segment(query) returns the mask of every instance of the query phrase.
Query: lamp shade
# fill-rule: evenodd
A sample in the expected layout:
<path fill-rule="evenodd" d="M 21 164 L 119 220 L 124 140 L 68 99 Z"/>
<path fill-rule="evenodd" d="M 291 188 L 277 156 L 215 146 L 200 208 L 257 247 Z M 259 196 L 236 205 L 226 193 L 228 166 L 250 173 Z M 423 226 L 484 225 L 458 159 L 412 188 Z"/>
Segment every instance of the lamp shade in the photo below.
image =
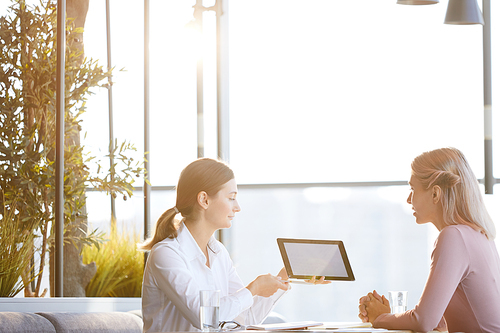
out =
<path fill-rule="evenodd" d="M 476 24 L 480 24 L 484 25 L 484 20 L 480 9 L 476 0 L 449 0 L 445 19 L 444 24 L 455 24 L 459 25 Z"/>
<path fill-rule="evenodd" d="M 398 0 L 397 3 L 397 4 L 410 5 L 424 5 L 435 4 L 439 2 L 439 0 Z"/>

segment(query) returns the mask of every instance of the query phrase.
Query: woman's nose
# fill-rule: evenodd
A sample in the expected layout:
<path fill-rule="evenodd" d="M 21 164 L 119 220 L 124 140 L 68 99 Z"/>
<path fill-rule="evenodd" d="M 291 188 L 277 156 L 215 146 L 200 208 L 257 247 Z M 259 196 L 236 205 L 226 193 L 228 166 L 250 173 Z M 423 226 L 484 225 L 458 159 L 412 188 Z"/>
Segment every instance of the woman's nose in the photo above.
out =
<path fill-rule="evenodd" d="M 412 194 L 410 193 L 407 199 L 407 203 L 410 204 L 411 204 L 411 200 Z"/>

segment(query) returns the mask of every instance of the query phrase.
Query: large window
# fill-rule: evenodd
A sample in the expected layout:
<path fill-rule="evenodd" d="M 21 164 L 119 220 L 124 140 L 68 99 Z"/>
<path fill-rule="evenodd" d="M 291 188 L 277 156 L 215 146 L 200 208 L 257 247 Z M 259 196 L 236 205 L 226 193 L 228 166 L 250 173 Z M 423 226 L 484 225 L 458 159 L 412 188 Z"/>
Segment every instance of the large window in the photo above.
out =
<path fill-rule="evenodd" d="M 153 185 L 170 185 L 175 183 L 180 170 L 187 162 L 196 158 L 196 126 L 197 122 L 196 109 L 196 61 L 198 57 L 197 42 L 203 39 L 188 25 L 192 18 L 192 4 L 188 1 L 150 1 L 150 41 L 149 50 L 150 60 L 149 97 L 150 119 L 150 150 L 147 155 L 151 165 L 150 178 Z M 120 142 L 124 140 L 134 143 L 141 157 L 143 152 L 144 134 L 144 2 L 126 1 L 110 1 L 111 43 L 112 66 L 114 67 L 113 90 L 113 111 L 115 136 Z M 84 35 L 86 56 L 100 59 L 101 64 L 106 65 L 106 48 L 105 1 L 91 1 Z M 87 133 L 86 144 L 97 145 L 102 152 L 106 153 L 108 148 L 108 124 L 107 91 L 98 91 L 96 101 L 100 100 L 100 106 L 89 105 L 84 129 Z M 102 119 L 103 127 L 97 131 L 95 118 Z"/>
<path fill-rule="evenodd" d="M 305 5 L 299 1 L 252 1 L 229 2 L 230 63 L 231 163 L 238 171 L 238 181 L 244 183 L 382 181 L 407 179 L 411 160 L 422 151 L 445 146 L 454 146 L 462 150 L 468 157 L 478 177 L 483 177 L 482 26 L 453 26 L 443 24 L 447 4 L 428 6 L 402 6 L 390 1 L 310 1 Z"/>

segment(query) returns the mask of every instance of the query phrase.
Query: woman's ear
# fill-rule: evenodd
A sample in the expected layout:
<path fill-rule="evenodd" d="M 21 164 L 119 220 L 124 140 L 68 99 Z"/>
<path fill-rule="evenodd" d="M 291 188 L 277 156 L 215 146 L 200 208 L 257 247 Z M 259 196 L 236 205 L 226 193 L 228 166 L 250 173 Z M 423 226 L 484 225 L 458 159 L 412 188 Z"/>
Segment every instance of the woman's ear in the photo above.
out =
<path fill-rule="evenodd" d="M 442 190 L 440 186 L 436 185 L 434 185 L 432 190 L 433 202 L 435 204 L 436 204 L 440 201 L 442 193 Z"/>
<path fill-rule="evenodd" d="M 208 194 L 204 191 L 202 191 L 198 193 L 197 197 L 197 201 L 200 206 L 204 209 L 207 209 L 208 207 Z"/>

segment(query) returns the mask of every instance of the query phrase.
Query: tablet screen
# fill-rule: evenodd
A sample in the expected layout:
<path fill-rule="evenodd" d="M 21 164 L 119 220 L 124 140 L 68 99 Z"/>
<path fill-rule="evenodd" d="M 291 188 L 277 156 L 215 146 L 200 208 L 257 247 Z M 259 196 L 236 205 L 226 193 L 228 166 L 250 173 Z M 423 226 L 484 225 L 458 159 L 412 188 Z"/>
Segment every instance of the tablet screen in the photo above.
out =
<path fill-rule="evenodd" d="M 355 279 L 342 241 L 321 240 L 289 239 L 279 238 L 278 243 L 288 276 L 291 278 L 302 279 L 310 279 L 314 274 L 318 278 L 324 275 L 326 280 L 344 280 L 351 281 Z"/>

